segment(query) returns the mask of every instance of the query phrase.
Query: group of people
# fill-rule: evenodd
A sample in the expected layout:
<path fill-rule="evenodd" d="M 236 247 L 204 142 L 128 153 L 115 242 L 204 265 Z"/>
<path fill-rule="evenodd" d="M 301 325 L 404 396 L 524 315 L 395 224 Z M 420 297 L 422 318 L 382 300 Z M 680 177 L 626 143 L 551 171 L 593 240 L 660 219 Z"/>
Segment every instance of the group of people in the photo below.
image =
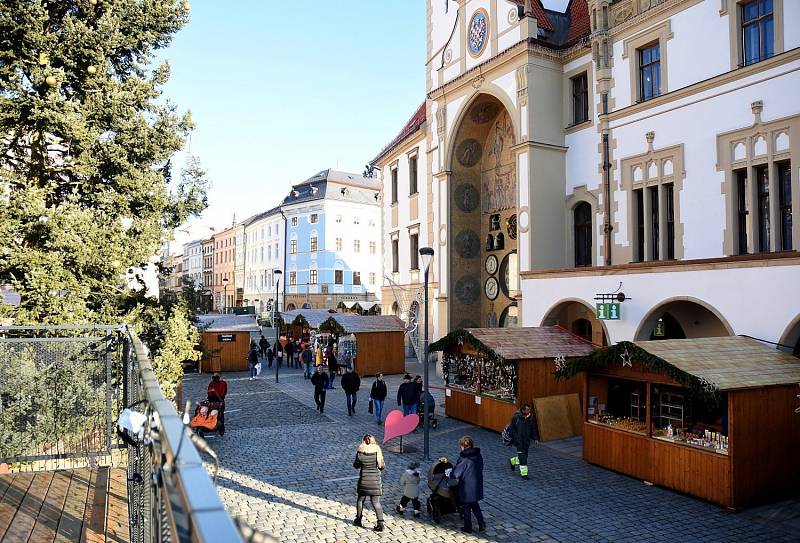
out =
<path fill-rule="evenodd" d="M 458 461 L 447 475 L 449 485 L 457 487 L 458 497 L 461 503 L 464 525 L 460 530 L 468 534 L 473 532 L 472 515 L 477 519 L 479 533 L 485 531 L 486 525 L 479 503 L 483 498 L 483 457 L 470 436 L 464 436 L 459 440 L 460 450 Z M 363 511 L 365 502 L 368 497 L 376 514 L 377 522 L 373 530 L 379 533 L 385 529 L 385 522 L 380 498 L 382 494 L 382 484 L 381 473 L 385 467 L 384 457 L 375 437 L 370 434 L 366 434 L 357 448 L 353 467 L 359 470 L 357 489 L 356 516 L 353 524 L 363 528 Z M 403 495 L 395 509 L 399 514 L 403 513 L 408 504 L 412 503 L 414 518 L 421 515 L 419 462 L 411 462 L 400 478 L 400 484 L 403 489 Z"/>

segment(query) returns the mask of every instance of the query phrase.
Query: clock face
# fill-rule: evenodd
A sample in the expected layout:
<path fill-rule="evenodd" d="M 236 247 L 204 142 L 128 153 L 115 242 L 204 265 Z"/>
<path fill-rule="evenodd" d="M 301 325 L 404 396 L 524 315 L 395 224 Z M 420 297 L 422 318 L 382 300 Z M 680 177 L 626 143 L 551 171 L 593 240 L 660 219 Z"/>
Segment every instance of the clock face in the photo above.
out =
<path fill-rule="evenodd" d="M 498 258 L 494 255 L 490 255 L 485 262 L 485 268 L 487 273 L 493 275 L 497 272 L 498 268 Z"/>
<path fill-rule="evenodd" d="M 484 9 L 478 9 L 472 16 L 469 24 L 468 45 L 471 55 L 478 56 L 482 53 L 488 41 L 488 15 Z"/>
<path fill-rule="evenodd" d="M 497 279 L 494 277 L 489 277 L 485 283 L 485 293 L 487 297 L 491 300 L 495 300 L 497 298 L 499 291 L 499 285 Z"/>

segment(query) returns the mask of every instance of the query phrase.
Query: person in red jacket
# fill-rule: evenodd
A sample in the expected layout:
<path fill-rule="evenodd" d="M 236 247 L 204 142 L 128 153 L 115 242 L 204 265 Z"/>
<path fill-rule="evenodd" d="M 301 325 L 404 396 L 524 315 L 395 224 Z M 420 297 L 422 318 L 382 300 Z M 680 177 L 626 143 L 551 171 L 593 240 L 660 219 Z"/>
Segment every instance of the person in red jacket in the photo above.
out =
<path fill-rule="evenodd" d="M 209 400 L 219 399 L 216 401 L 224 401 L 227 394 L 227 383 L 221 379 L 221 374 L 218 372 L 214 372 L 211 381 L 208 385 L 207 394 Z"/>

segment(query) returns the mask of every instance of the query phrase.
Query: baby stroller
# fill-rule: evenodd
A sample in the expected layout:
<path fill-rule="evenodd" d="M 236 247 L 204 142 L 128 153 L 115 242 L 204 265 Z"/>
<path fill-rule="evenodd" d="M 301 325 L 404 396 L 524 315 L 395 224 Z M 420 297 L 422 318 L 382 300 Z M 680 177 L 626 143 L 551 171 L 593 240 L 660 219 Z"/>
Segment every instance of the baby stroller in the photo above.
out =
<path fill-rule="evenodd" d="M 224 418 L 225 402 L 215 397 L 196 404 L 195 414 L 190 423 L 190 428 L 202 437 L 209 433 L 215 433 L 221 437 L 225 434 Z"/>
<path fill-rule="evenodd" d="M 457 491 L 455 487 L 451 487 L 452 481 L 446 475 L 446 470 L 454 468 L 453 464 L 449 462 L 447 458 L 441 457 L 437 463 L 432 465 L 428 471 L 427 481 L 428 486 L 431 491 L 431 495 L 427 500 L 427 510 L 428 514 L 436 524 L 440 523 L 442 515 L 454 513 L 461 513 L 461 505 L 457 495 Z"/>
<path fill-rule="evenodd" d="M 424 395 L 426 400 L 424 406 L 422 406 L 418 413 L 419 417 L 419 422 L 418 426 L 423 428 L 424 424 L 424 419 L 423 410 L 428 410 L 430 423 L 431 428 L 435 429 L 438 425 L 438 421 L 435 414 L 435 403 L 434 399 L 430 393 L 425 392 Z"/>

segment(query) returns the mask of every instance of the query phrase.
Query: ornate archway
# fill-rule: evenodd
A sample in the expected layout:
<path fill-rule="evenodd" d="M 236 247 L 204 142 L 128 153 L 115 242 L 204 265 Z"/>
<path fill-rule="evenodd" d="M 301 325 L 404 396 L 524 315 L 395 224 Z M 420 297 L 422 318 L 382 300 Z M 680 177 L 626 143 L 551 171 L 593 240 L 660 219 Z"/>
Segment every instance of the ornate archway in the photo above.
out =
<path fill-rule="evenodd" d="M 609 340 L 605 322 L 596 319 L 594 310 L 591 305 L 584 301 L 576 298 L 563 299 L 555 304 L 546 312 L 541 324 L 543 326 L 550 326 L 559 325 L 577 335 L 585 338 L 597 345 L 608 345 Z"/>
<path fill-rule="evenodd" d="M 649 311 L 640 324 L 634 336 L 634 340 L 698 338 L 703 337 L 720 337 L 734 335 L 733 329 L 719 311 L 709 304 L 701 300 L 690 297 L 677 297 L 664 300 Z"/>

